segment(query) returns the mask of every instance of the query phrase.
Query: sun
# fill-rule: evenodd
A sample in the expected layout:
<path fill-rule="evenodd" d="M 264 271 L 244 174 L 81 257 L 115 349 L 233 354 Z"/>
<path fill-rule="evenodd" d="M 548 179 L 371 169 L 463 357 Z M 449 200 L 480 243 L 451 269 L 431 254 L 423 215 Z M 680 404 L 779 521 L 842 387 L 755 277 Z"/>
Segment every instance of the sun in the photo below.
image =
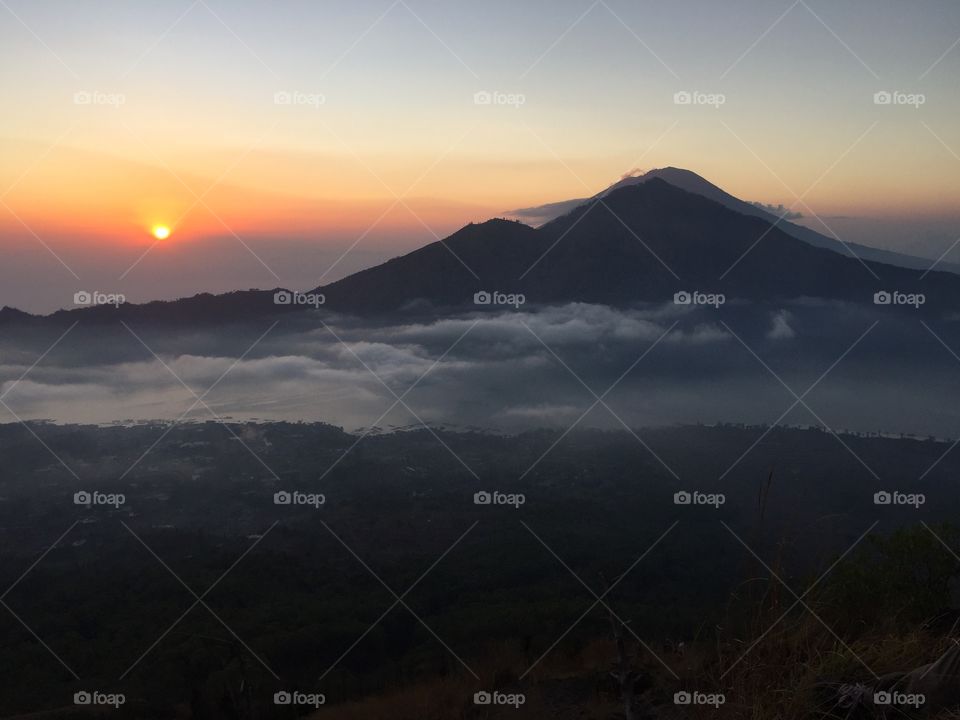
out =
<path fill-rule="evenodd" d="M 154 237 L 158 240 L 165 240 L 170 236 L 171 232 L 170 228 L 164 225 L 155 225 L 152 229 L 152 233 Z"/>

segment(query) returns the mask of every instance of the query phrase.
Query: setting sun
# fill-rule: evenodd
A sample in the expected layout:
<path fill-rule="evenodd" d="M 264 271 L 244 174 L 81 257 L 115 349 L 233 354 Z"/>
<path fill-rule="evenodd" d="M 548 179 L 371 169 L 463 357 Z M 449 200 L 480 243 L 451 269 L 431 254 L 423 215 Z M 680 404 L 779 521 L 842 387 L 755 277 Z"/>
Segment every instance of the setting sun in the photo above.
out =
<path fill-rule="evenodd" d="M 171 231 L 169 227 L 161 225 L 157 225 L 152 228 L 152 233 L 155 238 L 159 240 L 167 239 L 170 235 Z"/>

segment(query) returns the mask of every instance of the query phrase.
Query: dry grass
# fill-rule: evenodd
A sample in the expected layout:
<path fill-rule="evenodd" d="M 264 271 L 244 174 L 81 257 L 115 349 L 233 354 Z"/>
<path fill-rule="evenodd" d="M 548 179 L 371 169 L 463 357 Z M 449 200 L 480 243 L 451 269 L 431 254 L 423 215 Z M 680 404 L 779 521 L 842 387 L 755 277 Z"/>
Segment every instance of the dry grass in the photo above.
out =
<path fill-rule="evenodd" d="M 780 614 L 769 616 L 766 628 L 747 639 L 728 638 L 710 643 L 697 643 L 696 661 L 684 668 L 684 682 L 707 691 L 718 689 L 725 694 L 726 702 L 718 711 L 711 708 L 689 708 L 684 717 L 736 718 L 746 720 L 807 720 L 852 717 L 836 706 L 836 691 L 845 683 L 870 682 L 887 673 L 908 670 L 936 660 L 952 644 L 949 638 L 935 636 L 915 629 L 898 632 L 886 630 L 866 634 L 859 638 L 845 639 L 808 612 L 799 610 L 774 625 Z M 939 720 L 960 719 L 960 713 L 948 712 L 930 716 Z M 823 620 L 825 610 L 812 606 L 813 611 Z"/>
<path fill-rule="evenodd" d="M 886 673 L 907 671 L 937 659 L 949 648 L 951 631 L 930 623 L 900 621 L 897 611 L 870 622 L 860 612 L 873 598 L 838 601 L 829 592 L 813 593 L 795 607 L 775 581 L 755 577 L 732 598 L 724 621 L 678 649 L 652 645 L 660 660 L 637 648 L 635 666 L 642 678 L 637 688 L 638 717 L 663 719 L 696 718 L 751 720 L 822 720 L 864 718 L 837 707 L 837 690 L 846 683 L 870 683 Z M 612 640 L 600 637 L 571 656 L 557 647 L 521 683 L 519 679 L 532 662 L 512 643 L 503 643 L 469 662 L 481 676 L 479 683 L 465 672 L 451 677 L 427 680 L 399 688 L 389 688 L 380 696 L 327 709 L 312 716 L 316 720 L 458 720 L 549 718 L 560 720 L 611 720 L 624 717 L 617 688 L 607 678 L 617 653 Z M 527 703 L 518 710 L 474 706 L 472 696 L 478 689 L 526 693 Z M 673 693 L 681 689 L 724 694 L 725 702 L 720 708 L 673 705 Z M 960 710 L 929 710 L 925 720 L 960 720 Z M 679 680 L 662 666 L 660 659 L 675 672 Z M 857 618 L 858 626 L 851 627 L 849 618 Z"/>
<path fill-rule="evenodd" d="M 649 655 L 639 663 L 653 686 L 639 694 L 640 702 L 659 718 L 710 718 L 714 720 L 825 720 L 849 717 L 835 707 L 832 694 L 842 683 L 873 680 L 873 675 L 905 670 L 930 662 L 944 652 L 951 641 L 916 631 L 876 634 L 842 642 L 809 613 L 784 619 L 746 654 L 759 632 L 748 641 L 736 638 L 704 640 L 688 644 L 683 652 L 657 652 L 681 678 L 679 684 Z M 427 680 L 401 688 L 390 688 L 379 696 L 324 709 L 310 716 L 314 720 L 484 720 L 541 718 L 603 720 L 624 717 L 614 687 L 603 680 L 615 654 L 611 642 L 598 639 L 573 658 L 558 656 L 546 662 L 525 682 L 516 681 L 524 663 L 517 653 L 504 646 L 504 656 L 489 655 L 470 663 L 482 676 L 479 683 L 466 673 Z M 491 688 L 525 693 L 528 701 L 519 710 L 475 707 L 471 701 L 475 690 Z M 681 688 L 724 692 L 727 701 L 721 708 L 672 706 L 672 693 Z M 928 715 L 928 720 L 960 720 L 960 711 Z"/>

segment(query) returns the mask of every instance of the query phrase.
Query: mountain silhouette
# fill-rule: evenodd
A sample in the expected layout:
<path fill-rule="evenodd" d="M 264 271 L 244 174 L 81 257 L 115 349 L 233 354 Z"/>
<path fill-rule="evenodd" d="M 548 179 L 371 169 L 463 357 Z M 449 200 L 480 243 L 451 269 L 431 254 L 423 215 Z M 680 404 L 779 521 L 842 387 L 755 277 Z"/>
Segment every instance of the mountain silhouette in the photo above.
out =
<path fill-rule="evenodd" d="M 627 183 L 599 196 L 535 230 L 516 222 L 497 220 L 467 227 L 445 240 L 316 290 L 327 295 L 327 307 L 338 310 L 388 312 L 426 301 L 441 306 L 469 305 L 476 291 L 523 293 L 529 303 L 584 302 L 623 305 L 641 301 L 666 301 L 679 291 L 723 292 L 729 299 L 766 300 L 812 297 L 872 303 L 875 291 L 925 292 L 932 296 L 959 297 L 960 279 L 948 273 L 930 273 L 921 281 L 919 272 L 892 265 L 855 259 L 799 240 L 756 213 L 748 215 L 655 177 L 641 183 Z"/>
<path fill-rule="evenodd" d="M 932 260 L 845 241 L 825 235 L 793 222 L 757 205 L 739 199 L 692 171 L 674 167 L 650 170 L 646 174 L 626 177 L 591 198 L 581 198 L 513 211 L 510 215 L 522 219 L 528 219 L 536 224 L 547 222 L 568 213 L 578 207 L 622 188 L 644 183 L 654 179 L 659 179 L 686 191 L 703 196 L 739 213 L 760 218 L 775 224 L 786 233 L 811 245 L 829 249 L 842 255 L 924 271 L 928 270 L 933 264 Z M 960 274 L 960 264 L 942 262 L 937 265 L 937 269 Z"/>
<path fill-rule="evenodd" d="M 705 197 L 656 176 L 637 182 L 630 178 L 536 229 L 515 221 L 500 219 L 468 225 L 447 238 L 311 291 L 326 298 L 319 311 L 375 315 L 422 311 L 440 314 L 474 308 L 476 292 L 522 293 L 530 304 L 582 302 L 623 306 L 641 302 L 666 302 L 679 292 L 723 293 L 728 300 L 777 301 L 808 297 L 873 304 L 875 292 L 924 293 L 926 312 L 955 307 L 960 298 L 960 277 L 948 272 L 925 272 L 845 255 L 796 238 L 761 209 L 740 201 L 732 210 L 730 196 Z M 203 294 L 177 301 L 59 311 L 42 319 L 9 309 L 0 312 L 0 323 L 59 322 L 112 323 L 119 318 L 138 322 L 180 324 L 244 322 L 249 317 L 313 309 L 299 304 L 275 305 L 273 290 L 249 290 L 220 295 Z M 686 181 L 700 176 L 670 169 L 670 176 Z"/>
<path fill-rule="evenodd" d="M 543 233 L 519 222 L 495 219 L 479 224 L 468 225 L 447 238 L 315 290 L 326 297 L 326 307 L 351 312 L 379 312 L 416 307 L 422 304 L 444 307 L 472 303 L 474 293 L 483 290 L 516 291 L 522 293 L 520 275 L 549 246 Z"/>

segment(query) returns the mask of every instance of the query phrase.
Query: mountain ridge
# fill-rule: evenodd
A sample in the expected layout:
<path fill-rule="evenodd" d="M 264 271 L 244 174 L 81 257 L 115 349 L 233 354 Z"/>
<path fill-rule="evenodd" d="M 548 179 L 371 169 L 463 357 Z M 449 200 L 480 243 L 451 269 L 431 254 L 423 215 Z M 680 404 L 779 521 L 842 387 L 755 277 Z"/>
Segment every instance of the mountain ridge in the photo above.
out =
<path fill-rule="evenodd" d="M 649 171 L 643 174 L 625 177 L 591 197 L 555 202 L 539 206 L 512 211 L 508 215 L 519 218 L 524 217 L 542 219 L 545 224 L 571 211 L 580 205 L 597 200 L 620 188 L 643 183 L 653 179 L 661 179 L 683 190 L 706 197 L 743 214 L 759 217 L 779 227 L 789 234 L 814 246 L 826 248 L 843 255 L 924 271 L 929 270 L 934 264 L 934 260 L 845 241 L 828 236 L 779 216 L 755 204 L 736 197 L 691 170 L 670 166 Z M 937 265 L 938 270 L 960 274 L 960 264 L 942 262 Z"/>
<path fill-rule="evenodd" d="M 323 310 L 363 316 L 425 311 L 437 314 L 473 309 L 476 292 L 522 294 L 530 304 L 596 303 L 615 306 L 670 301 L 677 292 L 707 291 L 749 301 L 777 301 L 810 297 L 872 304 L 876 292 L 928 293 L 934 300 L 925 307 L 955 307 L 960 300 L 960 277 L 937 270 L 921 276 L 913 269 L 850 257 L 800 240 L 766 217 L 769 213 L 750 205 L 751 212 L 739 212 L 719 201 L 683 189 L 654 176 L 638 183 L 626 181 L 536 229 L 514 220 L 496 219 L 467 225 L 445 238 L 308 292 L 323 299 Z M 284 289 L 250 290 L 217 295 L 204 293 L 180 300 L 62 310 L 47 316 L 34 316 L 11 309 L 0 310 L 0 323 L 7 325 L 36 323 L 111 322 L 119 318 L 139 322 L 184 324 L 241 322 L 253 316 L 285 314 L 308 308 L 298 302 L 276 304 L 274 294 Z"/>

